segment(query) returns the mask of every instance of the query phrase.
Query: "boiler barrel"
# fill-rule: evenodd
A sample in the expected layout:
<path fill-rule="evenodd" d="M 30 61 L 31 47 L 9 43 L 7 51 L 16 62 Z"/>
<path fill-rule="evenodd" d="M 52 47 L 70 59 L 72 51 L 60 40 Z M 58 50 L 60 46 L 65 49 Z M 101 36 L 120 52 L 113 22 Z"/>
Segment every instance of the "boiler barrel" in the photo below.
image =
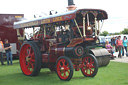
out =
<path fill-rule="evenodd" d="M 50 49 L 50 54 L 55 54 L 59 56 L 66 56 L 70 58 L 82 58 L 84 56 L 85 52 L 83 47 L 81 46 L 76 46 L 74 47 L 56 47 L 58 48 L 52 47 Z"/>
<path fill-rule="evenodd" d="M 65 47 L 65 55 L 72 58 L 82 58 L 83 57 L 85 52 L 83 47 L 81 46 L 77 46 L 75 47 Z"/>

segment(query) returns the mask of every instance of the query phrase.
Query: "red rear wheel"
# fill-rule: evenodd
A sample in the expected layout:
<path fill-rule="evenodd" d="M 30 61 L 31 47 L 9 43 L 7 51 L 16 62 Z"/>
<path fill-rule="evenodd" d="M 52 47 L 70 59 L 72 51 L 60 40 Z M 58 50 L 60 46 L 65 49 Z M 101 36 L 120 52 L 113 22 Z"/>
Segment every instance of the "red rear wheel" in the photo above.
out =
<path fill-rule="evenodd" d="M 62 80 L 64 80 L 68 81 L 72 78 L 73 74 L 73 66 L 71 60 L 67 57 L 63 56 L 59 58 L 58 58 L 56 66 L 56 69 L 58 77 Z"/>
<path fill-rule="evenodd" d="M 89 77 L 93 77 L 97 74 L 98 68 L 98 64 L 96 59 L 93 55 L 89 54 L 90 55 L 86 55 L 82 60 L 82 66 L 81 70 L 84 76 Z"/>
<path fill-rule="evenodd" d="M 40 62 L 41 58 L 39 48 L 37 47 L 35 43 L 31 41 L 30 43 L 30 41 L 28 42 L 29 41 L 25 42 L 22 46 L 20 53 L 20 64 L 22 72 L 26 75 L 32 76 L 36 76 L 39 72 L 41 68 L 41 60 Z"/>

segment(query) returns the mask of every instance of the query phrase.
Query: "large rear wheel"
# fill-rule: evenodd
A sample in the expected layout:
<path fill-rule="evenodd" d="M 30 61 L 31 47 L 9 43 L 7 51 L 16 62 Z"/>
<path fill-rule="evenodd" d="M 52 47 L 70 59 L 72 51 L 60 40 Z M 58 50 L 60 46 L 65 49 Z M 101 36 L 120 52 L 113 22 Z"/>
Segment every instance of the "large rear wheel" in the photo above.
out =
<path fill-rule="evenodd" d="M 68 57 L 64 56 L 60 57 L 59 57 L 56 64 L 56 70 L 58 77 L 62 80 L 68 81 L 72 78 L 73 74 L 73 65 L 71 61 Z"/>
<path fill-rule="evenodd" d="M 83 56 L 82 62 L 82 66 L 81 70 L 84 76 L 87 77 L 93 77 L 97 74 L 98 70 L 98 64 L 97 60 L 94 55 L 90 54 L 86 55 L 84 58 Z"/>
<path fill-rule="evenodd" d="M 38 74 L 40 71 L 42 64 L 41 59 L 42 61 L 40 49 L 39 48 L 35 42 L 31 41 L 25 41 L 22 46 L 20 52 L 20 65 L 22 72 L 26 75 L 30 76 L 34 76 L 38 75 Z"/>

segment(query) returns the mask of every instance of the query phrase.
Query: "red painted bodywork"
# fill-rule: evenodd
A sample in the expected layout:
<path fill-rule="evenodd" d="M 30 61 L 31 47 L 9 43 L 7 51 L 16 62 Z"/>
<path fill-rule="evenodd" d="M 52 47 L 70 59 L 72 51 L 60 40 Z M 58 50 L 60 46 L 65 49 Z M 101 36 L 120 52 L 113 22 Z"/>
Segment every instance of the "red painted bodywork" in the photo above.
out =
<path fill-rule="evenodd" d="M 41 63 L 41 66 L 35 65 L 36 66 L 44 68 L 48 68 L 52 71 L 56 71 L 57 69 L 57 72 L 61 79 L 64 80 L 68 78 L 66 77 L 65 79 L 66 72 L 70 73 L 68 70 L 70 69 L 72 75 L 72 71 L 74 67 L 76 71 L 79 71 L 80 68 L 84 76 L 95 76 L 97 72 L 98 66 L 95 56 L 91 55 L 86 55 L 91 53 L 85 51 L 88 50 L 87 47 L 95 44 L 96 46 L 96 42 L 95 41 L 97 36 L 91 34 L 95 31 L 93 31 L 88 29 L 87 26 L 87 14 L 91 15 L 90 16 L 90 23 L 93 24 L 94 22 L 94 18 L 98 20 L 102 20 L 107 19 L 107 14 L 105 11 L 96 9 L 81 9 L 79 10 L 75 10 L 71 12 L 63 13 L 65 14 L 60 14 L 53 16 L 52 15 L 44 18 L 43 17 L 38 19 L 31 20 L 27 20 L 22 22 L 15 22 L 14 24 L 14 28 L 17 29 L 21 28 L 34 27 L 38 26 L 41 27 L 42 30 L 41 30 L 34 35 L 31 39 L 31 41 L 26 41 L 30 43 L 27 43 L 27 45 L 31 47 L 31 46 L 35 46 L 36 47 L 32 49 L 37 49 L 36 46 L 36 44 L 39 49 L 38 52 L 33 53 L 34 56 L 34 54 L 36 55 L 39 51 L 41 55 L 40 56 L 36 56 L 36 59 L 41 58 L 42 61 L 38 61 Z M 22 54 L 26 54 L 27 53 L 29 49 L 28 50 L 26 50 L 24 44 L 20 53 L 20 57 L 20 58 L 25 59 L 25 58 L 21 56 Z M 26 59 L 26 62 L 22 62 L 21 64 L 23 65 L 24 64 L 30 63 L 33 58 L 33 57 L 28 55 L 26 58 L 28 58 L 30 57 L 31 59 L 29 62 L 28 59 Z M 57 30 L 55 31 L 60 31 L 53 35 L 51 33 L 56 30 L 53 29 L 51 29 L 55 27 L 60 27 L 58 28 L 62 30 Z M 70 32 L 65 28 L 65 33 L 61 26 L 69 25 Z M 31 70 L 30 69 L 30 67 L 26 68 L 24 66 L 24 68 L 22 71 L 25 69 L 29 71 L 32 71 L 36 70 L 36 67 L 33 68 L 31 65 L 31 68 L 35 70 Z M 64 72 L 64 76 L 60 74 Z M 87 35 L 82 37 L 83 34 L 85 35 Z M 83 24 L 84 20 L 86 22 Z M 79 33 L 76 32 L 79 30 Z M 82 32 L 85 30 L 85 33 Z M 88 71 L 88 70 L 90 70 L 89 74 Z M 79 37 L 80 35 L 81 33 L 81 37 Z M 85 20 L 83 19 L 86 18 Z M 83 27 L 85 28 L 84 30 Z M 99 32 L 94 32 L 97 33 Z M 27 55 L 22 55 L 25 56 Z"/>

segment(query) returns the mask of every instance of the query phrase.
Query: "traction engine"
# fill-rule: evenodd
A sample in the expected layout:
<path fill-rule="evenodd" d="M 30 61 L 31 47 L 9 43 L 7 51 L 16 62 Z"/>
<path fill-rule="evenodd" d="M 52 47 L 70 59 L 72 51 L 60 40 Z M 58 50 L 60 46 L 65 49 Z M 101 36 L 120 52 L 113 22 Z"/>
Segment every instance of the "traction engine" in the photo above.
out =
<path fill-rule="evenodd" d="M 72 78 L 74 70 L 77 71 L 81 70 L 82 74 L 86 77 L 93 77 L 97 74 L 98 70 L 98 67 L 103 66 L 107 66 L 109 63 L 110 59 L 110 55 L 107 50 L 103 48 L 104 47 L 96 42 L 98 42 L 98 38 L 100 31 L 100 20 L 101 22 L 106 19 L 107 19 L 107 14 L 104 10 L 96 9 L 74 9 L 76 8 L 73 2 L 73 0 L 69 0 L 69 6 L 67 7 L 69 10 L 68 12 L 59 14 L 52 15 L 48 15 L 50 16 L 44 18 L 44 17 L 37 19 L 23 21 L 14 23 L 14 28 L 18 30 L 20 28 L 25 28 L 23 29 L 29 28 L 34 30 L 37 27 L 41 28 L 40 29 L 34 33 L 32 37 L 28 40 L 24 41 L 20 51 L 20 63 L 21 69 L 23 73 L 24 74 L 28 76 L 35 76 L 39 74 L 41 68 L 48 68 L 52 71 L 56 71 L 57 74 L 60 79 L 68 81 Z"/>

